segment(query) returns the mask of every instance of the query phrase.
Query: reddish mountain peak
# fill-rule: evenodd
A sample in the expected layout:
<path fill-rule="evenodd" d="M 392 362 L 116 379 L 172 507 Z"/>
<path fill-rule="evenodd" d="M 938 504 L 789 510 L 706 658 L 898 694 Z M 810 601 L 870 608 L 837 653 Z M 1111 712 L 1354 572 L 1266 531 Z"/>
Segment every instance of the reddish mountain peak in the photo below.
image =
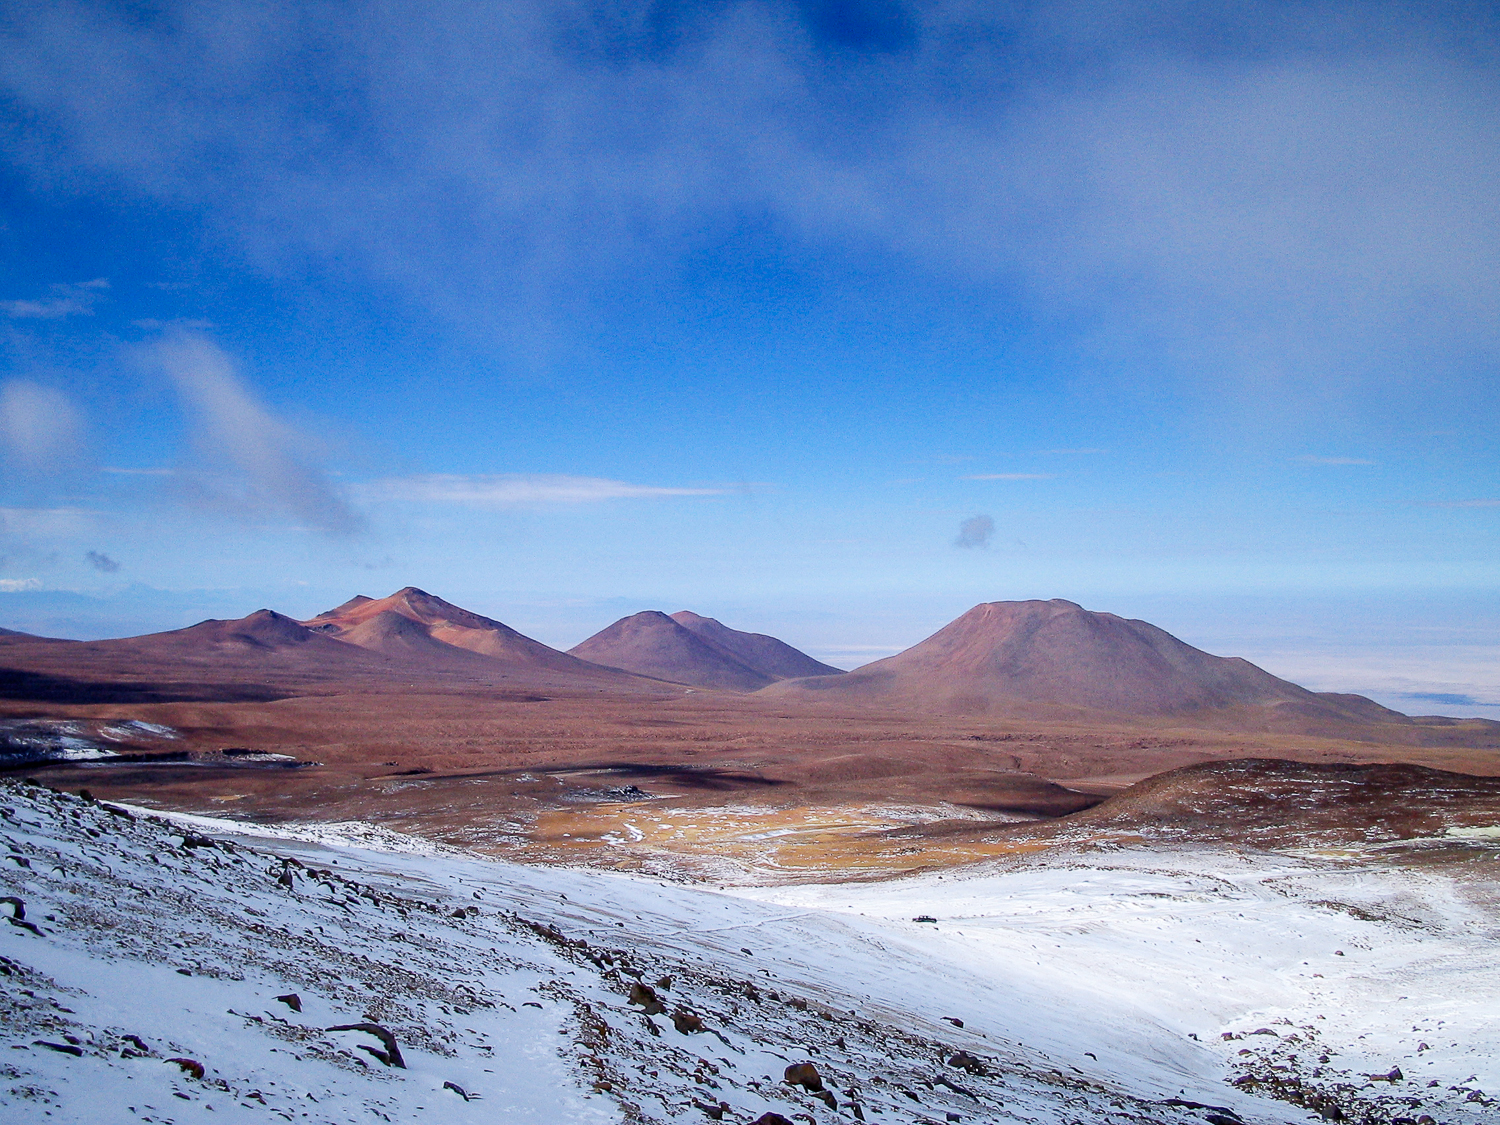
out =
<path fill-rule="evenodd" d="M 349 600 L 334 608 L 321 613 L 311 620 L 321 620 L 339 616 L 374 600 L 366 595 L 356 595 Z"/>

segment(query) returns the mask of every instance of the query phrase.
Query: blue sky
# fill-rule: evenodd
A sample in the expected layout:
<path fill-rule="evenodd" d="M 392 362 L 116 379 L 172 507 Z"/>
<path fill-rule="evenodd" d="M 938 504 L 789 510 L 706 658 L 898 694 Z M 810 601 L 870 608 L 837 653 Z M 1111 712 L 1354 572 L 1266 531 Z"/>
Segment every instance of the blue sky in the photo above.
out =
<path fill-rule="evenodd" d="M 1445 697 L 1500 718 L 1500 453 L 1494 436 L 1500 351 L 1500 26 L 1490 5 L 850 2 L 576 3 L 81 3 L 9 3 L 0 28 L 0 624 L 106 636 L 272 605 L 294 614 L 415 583 L 566 646 L 636 608 L 691 608 L 782 635 L 846 666 L 904 647 L 979 600 L 1058 596 L 1151 619 L 1214 651 L 1237 651 L 1321 687 Z"/>

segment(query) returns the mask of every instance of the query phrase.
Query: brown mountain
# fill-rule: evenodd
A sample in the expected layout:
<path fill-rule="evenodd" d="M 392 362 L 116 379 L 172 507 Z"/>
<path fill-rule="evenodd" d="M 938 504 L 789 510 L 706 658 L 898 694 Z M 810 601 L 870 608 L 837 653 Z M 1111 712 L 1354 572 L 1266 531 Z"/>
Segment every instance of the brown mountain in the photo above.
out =
<path fill-rule="evenodd" d="M 193 699 L 274 699 L 302 689 L 322 690 L 330 682 L 348 683 L 391 676 L 391 661 L 321 635 L 280 614 L 264 608 L 239 620 L 208 620 L 183 629 L 127 638 L 87 641 L 11 636 L 0 638 L 0 697 L 59 701 L 140 702 Z"/>
<path fill-rule="evenodd" d="M 474 654 L 515 666 L 598 677 L 603 670 L 527 637 L 500 622 L 463 609 L 414 587 L 407 587 L 384 599 L 372 599 L 361 595 L 304 623 L 308 628 L 329 637 L 405 661 L 432 662 L 466 661 Z"/>
<path fill-rule="evenodd" d="M 863 701 L 946 713 L 1051 718 L 1085 717 L 1092 714 L 1200 721 L 1253 729 L 1348 736 L 1356 728 L 1411 726 L 1418 722 L 1359 696 L 1313 692 L 1274 676 L 1243 659 L 1212 656 L 1148 623 L 1085 610 L 1071 601 L 1054 601 L 994 602 L 977 606 L 913 648 L 838 677 L 791 680 L 766 689 L 766 694 L 837 701 Z"/>
<path fill-rule="evenodd" d="M 685 610 L 670 615 L 674 621 L 724 650 L 749 667 L 774 679 L 782 679 L 843 674 L 843 670 L 822 663 L 775 637 L 732 629 L 713 619 Z"/>
<path fill-rule="evenodd" d="M 774 682 L 775 678 L 750 666 L 730 652 L 659 611 L 646 611 L 621 619 L 568 651 L 573 655 L 596 663 L 663 680 L 702 687 L 751 692 Z"/>

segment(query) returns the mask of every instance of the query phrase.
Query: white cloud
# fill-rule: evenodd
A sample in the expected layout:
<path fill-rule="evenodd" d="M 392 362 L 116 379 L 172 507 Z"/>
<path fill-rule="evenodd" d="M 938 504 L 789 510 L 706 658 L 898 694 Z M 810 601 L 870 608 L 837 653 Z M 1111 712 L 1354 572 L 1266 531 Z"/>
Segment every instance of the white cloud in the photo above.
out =
<path fill-rule="evenodd" d="M 181 329 L 186 330 L 208 330 L 214 328 L 215 324 L 211 321 L 199 318 L 178 318 L 165 321 L 153 318 L 144 318 L 131 321 L 132 326 L 147 330 Z"/>
<path fill-rule="evenodd" d="M 76 460 L 83 452 L 84 430 L 82 416 L 67 395 L 57 389 L 24 380 L 12 380 L 0 387 L 0 450 L 12 464 L 29 473 L 45 475 L 60 471 Z"/>
<path fill-rule="evenodd" d="M 333 534 L 350 534 L 363 527 L 363 519 L 352 509 L 309 453 L 318 450 L 318 442 L 275 416 L 241 380 L 230 357 L 205 337 L 178 331 L 143 350 L 144 357 L 167 374 L 174 383 L 190 421 L 194 458 L 174 475 L 187 496 L 202 505 L 244 516 L 274 511 L 292 515 L 309 527 Z"/>
<path fill-rule="evenodd" d="M 976 481 L 1021 481 L 1054 479 L 1055 474 L 1019 473 L 996 473 L 994 474 L 980 474 L 965 476 L 960 479 Z"/>
<path fill-rule="evenodd" d="M 100 290 L 109 288 L 108 279 L 99 278 L 91 281 L 77 284 L 55 285 L 51 287 L 53 296 L 39 299 L 24 299 L 0 301 L 0 314 L 17 319 L 59 319 L 72 315 L 91 315 Z"/>
<path fill-rule="evenodd" d="M 14 593 L 40 589 L 42 585 L 41 580 L 34 578 L 25 579 L 0 579 L 0 593 Z"/>
<path fill-rule="evenodd" d="M 372 481 L 355 487 L 355 492 L 364 500 L 483 507 L 511 507 L 585 504 L 621 499 L 656 499 L 660 498 L 721 495 L 730 490 L 724 488 L 668 487 L 636 484 L 603 478 L 550 474 L 450 475 L 432 474 Z"/>

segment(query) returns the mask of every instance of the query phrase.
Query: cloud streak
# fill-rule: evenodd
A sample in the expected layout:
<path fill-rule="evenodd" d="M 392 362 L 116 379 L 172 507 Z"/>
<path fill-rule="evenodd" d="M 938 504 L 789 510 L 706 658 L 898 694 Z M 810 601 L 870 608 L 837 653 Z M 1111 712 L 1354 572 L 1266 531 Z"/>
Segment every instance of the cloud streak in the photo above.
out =
<path fill-rule="evenodd" d="M 14 319 L 29 319 L 52 320 L 61 319 L 74 315 L 92 315 L 100 291 L 109 287 L 108 279 L 101 278 L 78 284 L 56 285 L 52 287 L 53 295 L 48 298 L 7 300 L 0 301 L 0 314 Z"/>
<path fill-rule="evenodd" d="M 977 474 L 965 476 L 959 479 L 973 481 L 1029 481 L 1055 479 L 1055 474 L 1021 473 L 994 473 L 992 474 Z"/>
<path fill-rule="evenodd" d="M 142 350 L 144 360 L 164 373 L 174 385 L 190 424 L 191 458 L 173 478 L 195 504 L 244 518 L 276 513 L 292 516 L 306 526 L 333 535 L 350 535 L 363 529 L 364 522 L 317 465 L 320 443 L 274 415 L 242 381 L 231 358 L 211 341 L 202 336 L 179 331 Z"/>
<path fill-rule="evenodd" d="M 624 499 L 653 499 L 723 495 L 728 489 L 650 486 L 596 477 L 546 474 L 463 475 L 431 474 L 372 481 L 356 486 L 356 494 L 368 502 L 390 502 L 492 508 L 588 504 Z"/>

